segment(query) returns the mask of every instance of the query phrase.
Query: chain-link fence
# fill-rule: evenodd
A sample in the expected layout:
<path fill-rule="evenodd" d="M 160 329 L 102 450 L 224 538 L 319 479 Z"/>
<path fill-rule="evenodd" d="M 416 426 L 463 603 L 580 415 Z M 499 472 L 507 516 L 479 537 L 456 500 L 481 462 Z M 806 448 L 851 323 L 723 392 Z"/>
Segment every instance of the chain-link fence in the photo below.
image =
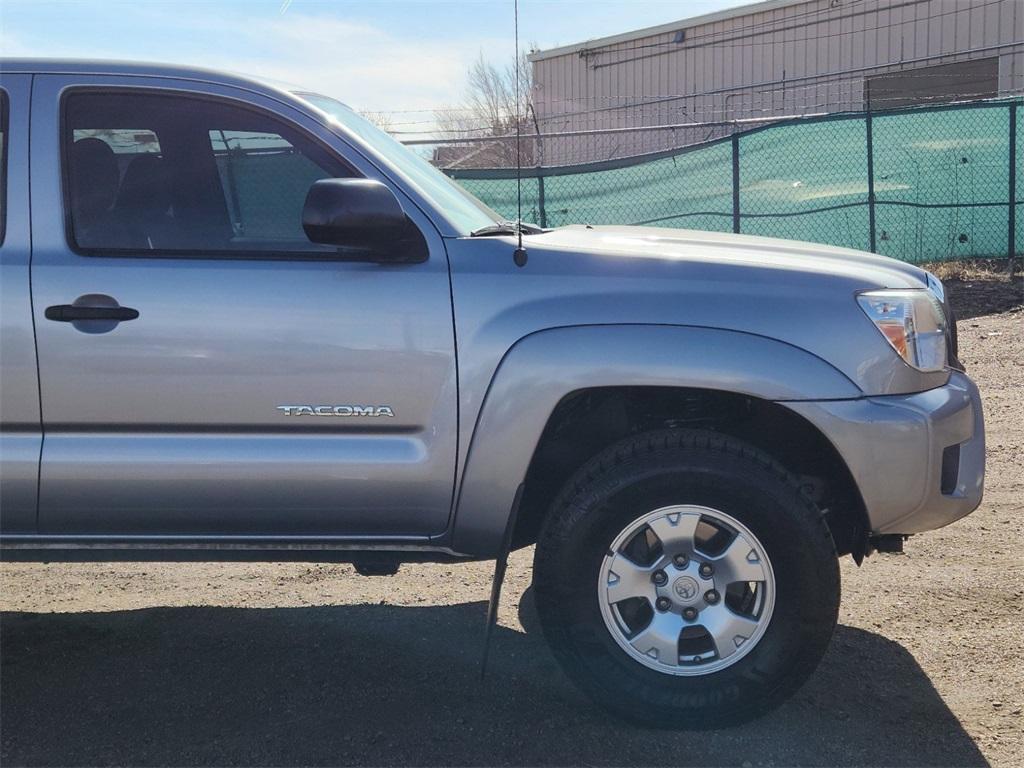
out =
<path fill-rule="evenodd" d="M 868 250 L 912 262 L 1005 257 L 1024 252 L 1024 195 L 1019 127 L 1024 123 L 1024 99 L 1014 99 L 811 117 L 773 123 L 681 149 L 581 165 L 523 168 L 522 173 L 523 218 L 550 227 L 573 223 L 648 225 L 737 232 L 817 242 Z M 516 169 L 449 169 L 444 171 L 501 214 L 513 220 L 517 212 Z"/>

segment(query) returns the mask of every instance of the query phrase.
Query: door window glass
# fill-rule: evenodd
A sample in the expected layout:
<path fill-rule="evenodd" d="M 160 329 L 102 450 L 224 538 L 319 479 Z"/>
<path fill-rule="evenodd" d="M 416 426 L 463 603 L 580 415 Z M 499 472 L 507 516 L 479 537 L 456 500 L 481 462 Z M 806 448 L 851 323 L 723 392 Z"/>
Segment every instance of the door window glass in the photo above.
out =
<path fill-rule="evenodd" d="M 216 129 L 208 133 L 236 238 L 263 240 L 305 240 L 300 217 L 294 216 L 297 202 L 299 211 L 311 184 L 325 177 L 325 171 L 277 133 Z"/>
<path fill-rule="evenodd" d="M 280 119 L 241 106 L 203 98 L 133 92 L 107 93 L 79 92 L 66 97 L 64 159 L 72 243 L 88 252 L 131 253 L 141 251 L 207 255 L 288 252 L 333 254 L 338 249 L 308 242 L 301 225 L 302 208 L 310 185 L 319 179 L 354 175 L 325 148 Z"/>

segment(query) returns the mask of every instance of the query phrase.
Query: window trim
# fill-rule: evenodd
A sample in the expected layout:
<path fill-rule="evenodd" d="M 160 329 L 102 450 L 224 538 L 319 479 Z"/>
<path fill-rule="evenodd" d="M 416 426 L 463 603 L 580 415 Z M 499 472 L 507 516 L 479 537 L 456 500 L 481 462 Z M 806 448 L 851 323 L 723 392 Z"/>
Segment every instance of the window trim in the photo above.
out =
<path fill-rule="evenodd" d="M 231 96 L 216 95 L 183 89 L 154 86 L 104 86 L 82 85 L 68 87 L 61 92 L 59 110 L 59 154 L 65 241 L 70 251 L 78 256 L 136 259 L 149 258 L 195 260 L 347 262 L 375 263 L 379 260 L 368 257 L 367 253 L 338 247 L 336 251 L 284 250 L 253 251 L 180 249 L 156 249 L 148 250 L 113 248 L 84 248 L 75 241 L 70 195 L 69 160 L 70 143 L 66 140 L 71 136 L 68 121 L 68 102 L 72 95 L 138 95 L 170 98 L 181 97 L 221 104 L 246 111 L 285 125 L 305 139 L 316 145 L 351 173 L 353 178 L 366 178 L 363 174 L 331 145 L 294 121 L 274 111 Z"/>
<path fill-rule="evenodd" d="M 2 132 L 2 145 L 0 159 L 0 248 L 5 243 L 8 206 L 8 176 L 9 154 L 9 124 L 10 102 L 8 93 L 6 89 L 0 87 L 0 132 Z"/>

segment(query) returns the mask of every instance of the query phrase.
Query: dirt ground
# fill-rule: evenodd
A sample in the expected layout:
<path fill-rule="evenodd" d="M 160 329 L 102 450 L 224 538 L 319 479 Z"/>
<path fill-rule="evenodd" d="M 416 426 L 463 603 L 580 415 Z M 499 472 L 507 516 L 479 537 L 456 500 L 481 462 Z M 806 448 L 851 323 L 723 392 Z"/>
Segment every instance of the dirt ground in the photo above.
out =
<path fill-rule="evenodd" d="M 217 564 L 0 564 L 0 759 L 3 765 L 786 765 L 1024 765 L 1024 469 L 1024 316 L 1021 286 L 994 275 L 969 275 L 948 285 L 960 315 L 962 358 L 984 394 L 988 436 L 988 481 L 984 503 L 975 514 L 945 529 L 910 540 L 905 555 L 872 556 L 859 568 L 845 559 L 843 610 L 830 651 L 809 683 L 785 706 L 757 722 L 733 729 L 700 733 L 644 731 L 608 719 L 571 686 L 547 652 L 534 619 L 529 589 L 531 550 L 513 555 L 488 677 L 481 683 L 478 663 L 492 564 L 404 566 L 395 578 L 360 578 L 349 566 Z"/>

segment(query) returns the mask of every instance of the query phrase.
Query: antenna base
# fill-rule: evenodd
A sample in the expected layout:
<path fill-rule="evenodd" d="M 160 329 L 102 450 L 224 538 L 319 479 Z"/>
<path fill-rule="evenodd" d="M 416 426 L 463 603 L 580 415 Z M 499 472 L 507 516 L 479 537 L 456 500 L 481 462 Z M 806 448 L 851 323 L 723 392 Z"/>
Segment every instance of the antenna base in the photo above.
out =
<path fill-rule="evenodd" d="M 527 264 L 528 256 L 526 249 L 518 246 L 513 253 L 513 260 L 517 267 L 523 267 Z"/>

